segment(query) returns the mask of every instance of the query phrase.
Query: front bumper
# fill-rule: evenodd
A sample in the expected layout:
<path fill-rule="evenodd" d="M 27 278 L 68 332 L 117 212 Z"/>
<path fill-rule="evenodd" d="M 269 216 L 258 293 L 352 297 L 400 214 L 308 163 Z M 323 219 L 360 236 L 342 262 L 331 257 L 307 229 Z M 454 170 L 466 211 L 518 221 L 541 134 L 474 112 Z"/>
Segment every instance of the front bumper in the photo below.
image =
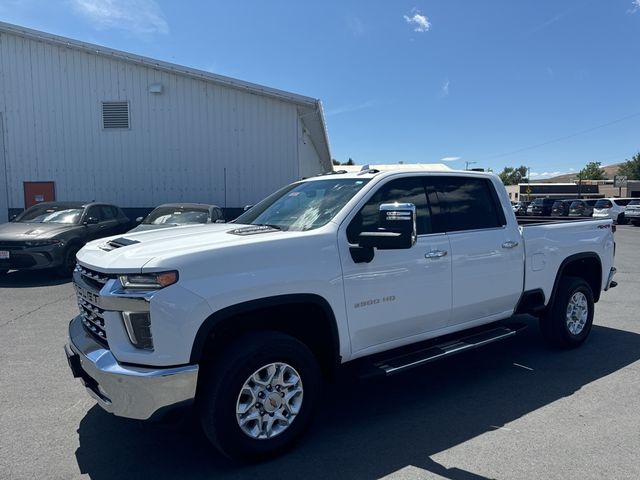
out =
<path fill-rule="evenodd" d="M 120 364 L 110 351 L 97 342 L 84 328 L 78 316 L 69 323 L 69 342 L 65 347 L 66 356 L 74 377 L 81 379 L 90 396 L 94 398 L 103 409 L 117 416 L 143 420 L 159 415 L 169 409 L 187 404 L 194 401 L 197 383 L 198 365 L 164 368 L 147 368 Z"/>
<path fill-rule="evenodd" d="M 0 250 L 5 250 L 9 251 L 9 259 L 0 259 L 0 269 L 5 269 L 32 270 L 56 267 L 62 264 L 64 259 L 64 248 L 53 245 L 51 246 L 22 248 L 0 246 Z"/>

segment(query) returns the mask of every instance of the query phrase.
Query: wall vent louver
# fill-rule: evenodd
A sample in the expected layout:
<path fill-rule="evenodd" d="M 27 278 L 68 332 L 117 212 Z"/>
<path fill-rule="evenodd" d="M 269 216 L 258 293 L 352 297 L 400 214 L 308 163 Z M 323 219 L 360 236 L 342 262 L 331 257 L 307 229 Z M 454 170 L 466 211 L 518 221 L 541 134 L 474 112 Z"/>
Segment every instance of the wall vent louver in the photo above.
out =
<path fill-rule="evenodd" d="M 102 111 L 103 129 L 126 129 L 130 128 L 129 109 L 129 103 L 127 102 L 117 101 L 119 102 L 102 102 Z"/>

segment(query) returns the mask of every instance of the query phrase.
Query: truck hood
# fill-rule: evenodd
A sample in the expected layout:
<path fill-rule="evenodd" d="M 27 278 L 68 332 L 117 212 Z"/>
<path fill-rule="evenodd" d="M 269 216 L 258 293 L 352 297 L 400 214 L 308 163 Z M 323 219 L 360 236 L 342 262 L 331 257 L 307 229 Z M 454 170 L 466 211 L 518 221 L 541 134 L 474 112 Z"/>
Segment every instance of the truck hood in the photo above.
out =
<path fill-rule="evenodd" d="M 206 224 L 137 232 L 129 232 L 123 235 L 100 239 L 87 244 L 77 255 L 78 261 L 85 266 L 107 273 L 130 273 L 139 272 L 146 264 L 150 268 L 161 268 L 162 264 L 166 264 L 168 268 L 180 268 L 180 262 L 178 258 L 205 251 L 215 250 L 223 247 L 248 245 L 271 240 L 284 235 L 296 235 L 304 232 L 283 232 L 272 228 L 235 224 Z"/>
<path fill-rule="evenodd" d="M 70 224 L 40 223 L 33 223 L 11 222 L 0 225 L 0 240 L 11 241 L 25 241 L 37 239 L 47 239 L 52 238 L 58 234 L 68 232 L 74 229 L 80 229 L 84 227 L 78 225 Z"/>

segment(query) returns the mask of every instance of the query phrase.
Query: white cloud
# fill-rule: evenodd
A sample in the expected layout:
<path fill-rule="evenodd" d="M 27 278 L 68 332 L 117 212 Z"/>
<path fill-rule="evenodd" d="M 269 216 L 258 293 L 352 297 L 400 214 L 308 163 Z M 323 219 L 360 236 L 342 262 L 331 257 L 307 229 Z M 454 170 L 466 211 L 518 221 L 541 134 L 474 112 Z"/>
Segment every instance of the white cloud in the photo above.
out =
<path fill-rule="evenodd" d="M 449 79 L 446 79 L 444 83 L 442 84 L 441 88 L 441 92 L 440 92 L 442 97 L 446 97 L 449 95 L 449 91 L 450 83 Z"/>
<path fill-rule="evenodd" d="M 639 11 L 640 11 L 640 0 L 633 0 L 631 8 L 627 11 L 631 14 L 633 14 Z"/>
<path fill-rule="evenodd" d="M 348 27 L 354 37 L 362 37 L 366 33 L 366 29 L 364 24 L 361 19 L 357 17 L 354 17 L 348 20 Z"/>
<path fill-rule="evenodd" d="M 533 178 L 548 178 L 555 177 L 561 175 L 563 175 L 570 172 L 557 171 L 549 172 L 546 171 L 541 173 L 535 172 L 530 172 L 530 177 Z"/>
<path fill-rule="evenodd" d="M 408 24 L 414 26 L 414 32 L 426 32 L 430 30 L 431 24 L 426 16 L 416 9 L 411 10 L 411 16 L 405 15 L 403 17 Z"/>
<path fill-rule="evenodd" d="M 166 35 L 169 31 L 169 26 L 158 4 L 153 0 L 69 0 L 77 12 L 91 21 L 97 29 L 115 29 L 124 30 L 137 35 L 147 36 L 158 33 Z"/>
<path fill-rule="evenodd" d="M 447 157 L 444 157 L 440 159 L 440 161 L 445 162 L 450 162 L 457 161 L 462 159 L 462 157 L 456 156 L 451 156 Z"/>

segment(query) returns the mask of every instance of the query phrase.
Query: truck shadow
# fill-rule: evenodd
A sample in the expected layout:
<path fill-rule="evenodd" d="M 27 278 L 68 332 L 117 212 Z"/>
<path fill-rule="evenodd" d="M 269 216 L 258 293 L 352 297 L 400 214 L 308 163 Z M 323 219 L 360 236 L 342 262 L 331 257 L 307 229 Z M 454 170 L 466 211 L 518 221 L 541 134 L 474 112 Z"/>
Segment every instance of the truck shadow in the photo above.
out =
<path fill-rule="evenodd" d="M 54 270 L 44 269 L 43 270 L 25 271 L 12 271 L 4 275 L 0 276 L 0 288 L 25 288 L 42 287 L 60 285 L 67 283 L 71 281 L 71 275 L 67 278 L 63 278 L 57 275 Z"/>
<path fill-rule="evenodd" d="M 502 426 L 557 400 L 571 395 L 584 386 L 640 360 L 640 334 L 594 325 L 590 339 L 582 348 L 570 351 L 551 350 L 544 346 L 533 318 L 522 317 L 530 327 L 515 338 L 393 377 L 358 381 L 346 375 L 326 387 L 316 420 L 300 444 L 288 454 L 267 462 L 253 465 L 235 465 L 214 451 L 194 421 L 179 425 L 142 423 L 113 417 L 96 406 L 89 411 L 79 425 L 79 447 L 75 454 L 81 471 L 93 479 L 142 478 L 219 478 L 338 479 L 378 478 L 411 466 L 454 480 L 466 480 L 486 478 L 474 473 L 454 468 L 448 469 L 431 460 L 431 456 Z"/>

